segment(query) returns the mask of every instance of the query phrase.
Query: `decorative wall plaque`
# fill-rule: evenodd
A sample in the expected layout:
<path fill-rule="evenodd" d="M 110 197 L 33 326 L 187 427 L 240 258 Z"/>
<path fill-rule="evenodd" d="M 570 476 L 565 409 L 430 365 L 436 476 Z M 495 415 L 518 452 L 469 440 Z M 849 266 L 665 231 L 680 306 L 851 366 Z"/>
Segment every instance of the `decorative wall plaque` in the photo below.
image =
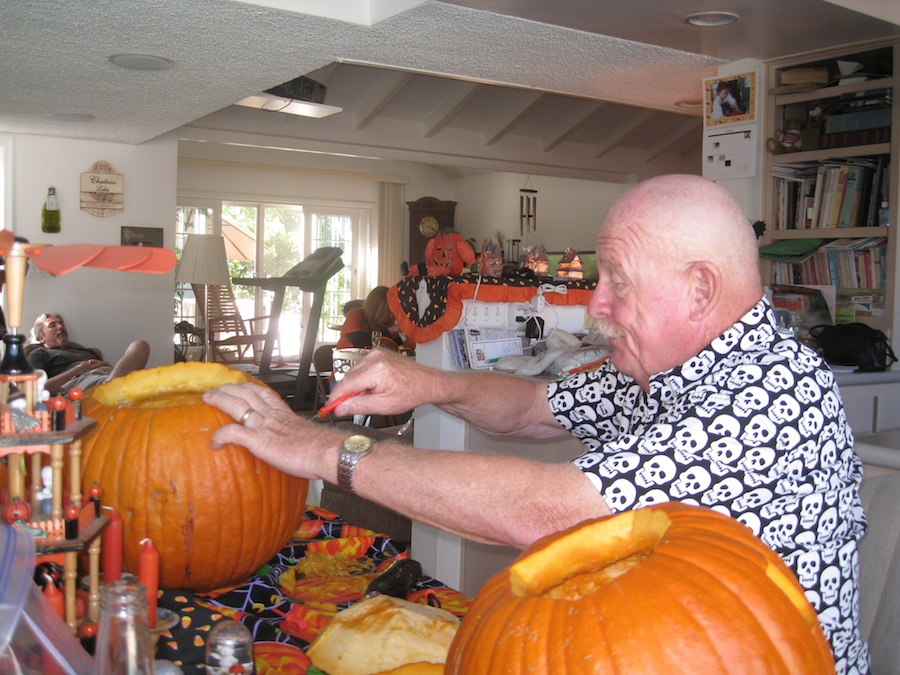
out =
<path fill-rule="evenodd" d="M 124 206 L 124 177 L 113 168 L 108 162 L 100 161 L 94 163 L 90 170 L 81 174 L 81 209 L 93 215 L 102 217 L 113 215 L 123 210 Z"/>

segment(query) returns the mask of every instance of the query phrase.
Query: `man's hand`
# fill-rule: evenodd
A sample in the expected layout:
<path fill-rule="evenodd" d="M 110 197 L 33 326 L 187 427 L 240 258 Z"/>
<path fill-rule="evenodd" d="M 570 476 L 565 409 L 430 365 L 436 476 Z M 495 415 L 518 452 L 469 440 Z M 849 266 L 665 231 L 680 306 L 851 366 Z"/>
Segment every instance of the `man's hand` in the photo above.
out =
<path fill-rule="evenodd" d="M 236 422 L 222 427 L 213 434 L 212 449 L 218 449 L 229 443 L 243 446 L 260 459 L 286 473 L 303 478 L 336 481 L 337 458 L 342 440 L 347 434 L 336 430 L 327 425 L 313 423 L 292 411 L 278 395 L 269 389 L 252 383 L 224 385 L 203 395 L 204 401 L 231 416 Z"/>
<path fill-rule="evenodd" d="M 339 405 L 334 411 L 335 417 L 347 417 L 357 414 L 371 414 L 390 415 L 403 413 L 425 403 L 438 403 L 442 398 L 434 383 L 437 378 L 446 375 L 417 364 L 415 359 L 387 350 L 375 349 L 355 364 L 336 386 L 329 399 L 335 400 L 350 394 L 358 394 Z"/>
<path fill-rule="evenodd" d="M 75 376 L 83 374 L 104 366 L 110 366 L 110 364 L 102 360 L 92 359 L 86 361 L 82 361 L 71 369 L 72 376 Z"/>

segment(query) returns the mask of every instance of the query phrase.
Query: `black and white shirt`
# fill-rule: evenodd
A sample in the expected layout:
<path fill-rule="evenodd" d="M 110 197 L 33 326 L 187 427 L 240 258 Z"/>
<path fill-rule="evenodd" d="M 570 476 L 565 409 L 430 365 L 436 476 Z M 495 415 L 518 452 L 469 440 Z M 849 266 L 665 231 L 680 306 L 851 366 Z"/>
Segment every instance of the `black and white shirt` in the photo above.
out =
<path fill-rule="evenodd" d="M 671 500 L 706 506 L 741 521 L 784 559 L 800 580 L 832 646 L 838 673 L 868 673 L 868 649 L 859 634 L 859 572 L 857 542 L 867 527 L 858 491 L 863 467 L 853 450 L 853 438 L 832 372 L 815 352 L 793 339 L 779 336 L 769 300 L 764 297 L 750 312 L 686 364 L 651 378 L 649 394 L 607 361 L 600 369 L 570 376 L 550 385 L 548 400 L 557 420 L 586 446 L 588 451 L 573 461 L 596 486 L 614 512 Z"/>

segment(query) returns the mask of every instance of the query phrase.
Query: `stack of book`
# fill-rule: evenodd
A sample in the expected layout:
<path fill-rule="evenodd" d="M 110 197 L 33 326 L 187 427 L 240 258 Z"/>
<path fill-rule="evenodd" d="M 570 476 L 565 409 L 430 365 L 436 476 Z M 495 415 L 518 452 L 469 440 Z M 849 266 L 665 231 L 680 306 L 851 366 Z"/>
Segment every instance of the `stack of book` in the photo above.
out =
<path fill-rule="evenodd" d="M 852 159 L 811 164 L 776 165 L 771 168 L 774 177 L 777 209 L 774 226 L 776 230 L 830 228 L 869 227 L 879 226 L 879 206 L 884 199 L 885 187 L 884 176 L 889 167 L 888 156 L 880 156 L 875 159 Z"/>

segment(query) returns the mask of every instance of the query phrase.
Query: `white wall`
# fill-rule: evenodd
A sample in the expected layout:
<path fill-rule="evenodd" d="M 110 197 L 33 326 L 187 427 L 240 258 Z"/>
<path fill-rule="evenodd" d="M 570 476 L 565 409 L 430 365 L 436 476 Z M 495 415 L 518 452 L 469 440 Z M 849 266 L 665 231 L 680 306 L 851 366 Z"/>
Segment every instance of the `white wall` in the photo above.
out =
<path fill-rule="evenodd" d="M 131 145 L 24 135 L 14 135 L 12 230 L 33 242 L 60 245 L 83 243 L 120 245 L 122 226 L 163 228 L 165 247 L 174 247 L 177 141 L 175 134 L 168 134 L 143 144 Z M 55 311 L 64 315 L 72 340 L 101 349 L 106 360 L 117 361 L 131 340 L 142 336 L 151 344 L 151 366 L 172 363 L 174 271 L 163 275 L 156 275 L 81 268 L 59 277 L 52 277 L 32 268 L 26 280 L 22 331 L 27 333 L 36 316 L 45 311 Z M 124 178 L 124 210 L 112 216 L 96 217 L 80 209 L 80 178 L 96 161 L 108 161 Z M 41 208 L 50 185 L 57 187 L 61 211 L 61 233 L 45 234 L 40 231 Z"/>
<path fill-rule="evenodd" d="M 630 185 L 508 173 L 495 173 L 463 178 L 456 181 L 456 191 L 462 196 L 456 210 L 456 228 L 465 238 L 474 237 L 479 250 L 484 238 L 495 238 L 498 231 L 507 239 L 521 239 L 520 251 L 527 245 L 543 244 L 548 251 L 560 251 L 571 246 L 582 252 L 593 252 L 595 248 L 597 229 L 607 210 L 617 196 L 627 189 Z M 537 190 L 537 226 L 535 232 L 521 236 L 519 218 L 519 191 L 527 182 L 529 188 Z"/>

